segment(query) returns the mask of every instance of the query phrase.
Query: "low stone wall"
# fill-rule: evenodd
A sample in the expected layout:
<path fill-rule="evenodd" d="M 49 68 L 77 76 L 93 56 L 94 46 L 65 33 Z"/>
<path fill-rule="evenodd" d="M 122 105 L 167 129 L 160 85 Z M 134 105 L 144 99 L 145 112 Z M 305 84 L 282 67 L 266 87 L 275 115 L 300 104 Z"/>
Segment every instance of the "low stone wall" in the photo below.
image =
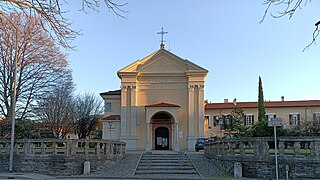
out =
<path fill-rule="evenodd" d="M 17 172 L 34 172 L 43 174 L 60 175 L 69 175 L 82 174 L 84 161 L 88 160 L 91 164 L 91 171 L 99 170 L 99 167 L 108 167 L 108 165 L 112 166 L 114 162 L 119 160 L 125 156 L 125 143 L 118 141 L 94 140 L 69 140 L 47 139 L 40 140 L 17 140 L 15 143 L 13 169 Z M 0 172 L 4 172 L 8 171 L 10 143 L 7 141 L 0 140 Z"/>
<path fill-rule="evenodd" d="M 238 162 L 242 164 L 243 172 L 242 171 L 243 177 L 268 179 L 269 178 L 275 178 L 275 166 L 274 143 L 273 138 L 243 138 L 239 139 L 232 139 L 207 143 L 205 146 L 205 155 L 222 170 L 228 172 L 233 173 L 234 163 Z M 290 137 L 285 138 L 277 138 L 279 177 L 285 179 L 286 175 L 286 164 L 289 168 L 288 174 L 290 179 L 298 179 L 302 178 L 307 179 L 315 179 L 320 177 L 320 138 L 316 137 L 315 138 L 305 137 Z"/>

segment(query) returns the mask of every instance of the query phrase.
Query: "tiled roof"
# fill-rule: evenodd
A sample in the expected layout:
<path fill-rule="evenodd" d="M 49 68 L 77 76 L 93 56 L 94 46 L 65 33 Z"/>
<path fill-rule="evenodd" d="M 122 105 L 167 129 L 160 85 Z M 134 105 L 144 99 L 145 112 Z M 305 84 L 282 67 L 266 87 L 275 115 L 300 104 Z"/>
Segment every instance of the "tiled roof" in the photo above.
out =
<path fill-rule="evenodd" d="M 265 103 L 265 107 L 267 108 L 271 108 L 290 107 L 315 107 L 319 106 L 320 108 L 320 100 L 303 100 L 301 101 L 266 101 Z M 231 109 L 235 107 L 234 103 L 233 102 L 230 102 L 226 103 L 207 103 L 205 107 L 205 109 Z M 237 107 L 244 108 L 257 108 L 258 106 L 258 102 L 236 102 Z"/>
<path fill-rule="evenodd" d="M 147 105 L 144 107 L 180 107 L 180 105 L 173 104 L 164 102 L 160 102 L 162 103 L 159 103 Z"/>
<path fill-rule="evenodd" d="M 119 115 L 107 115 L 103 117 L 102 120 L 121 120 L 121 116 Z"/>
<path fill-rule="evenodd" d="M 116 90 L 112 91 L 104 92 L 100 93 L 100 95 L 121 95 L 121 90 Z"/>

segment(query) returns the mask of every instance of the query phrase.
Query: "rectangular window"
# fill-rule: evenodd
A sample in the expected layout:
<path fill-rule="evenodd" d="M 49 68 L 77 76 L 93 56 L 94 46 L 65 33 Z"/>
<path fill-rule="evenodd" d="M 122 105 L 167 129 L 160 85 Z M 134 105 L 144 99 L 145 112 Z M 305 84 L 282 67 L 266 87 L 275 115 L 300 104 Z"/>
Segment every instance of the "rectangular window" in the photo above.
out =
<path fill-rule="evenodd" d="M 212 127 L 212 120 L 211 120 L 209 115 L 205 115 L 207 116 L 204 116 L 204 121 L 208 121 L 208 128 L 211 129 Z"/>
<path fill-rule="evenodd" d="M 300 123 L 300 114 L 298 113 L 290 113 L 289 116 L 289 124 L 293 126 L 299 125 Z"/>
<path fill-rule="evenodd" d="M 219 116 L 213 116 L 213 126 L 217 126 L 219 122 Z"/>
<path fill-rule="evenodd" d="M 204 125 L 207 126 L 208 129 L 211 129 L 211 125 L 212 127 L 209 116 L 207 114 L 204 119 Z"/>
<path fill-rule="evenodd" d="M 228 114 L 224 114 L 226 115 L 222 115 L 223 123 L 223 124 L 227 124 L 228 125 L 232 123 L 231 120 L 230 115 Z"/>
<path fill-rule="evenodd" d="M 249 114 L 245 115 L 245 117 L 244 124 L 248 126 L 250 126 L 254 124 L 254 115 L 250 114 Z"/>
<path fill-rule="evenodd" d="M 276 118 L 276 114 L 274 113 L 267 113 L 266 116 L 266 120 L 270 121 L 271 120 L 275 118 Z"/>
<path fill-rule="evenodd" d="M 112 106 L 111 102 L 105 102 L 105 110 L 107 111 L 111 111 L 112 110 Z"/>
<path fill-rule="evenodd" d="M 320 112 L 317 112 L 313 113 L 313 119 L 316 123 L 320 123 Z"/>

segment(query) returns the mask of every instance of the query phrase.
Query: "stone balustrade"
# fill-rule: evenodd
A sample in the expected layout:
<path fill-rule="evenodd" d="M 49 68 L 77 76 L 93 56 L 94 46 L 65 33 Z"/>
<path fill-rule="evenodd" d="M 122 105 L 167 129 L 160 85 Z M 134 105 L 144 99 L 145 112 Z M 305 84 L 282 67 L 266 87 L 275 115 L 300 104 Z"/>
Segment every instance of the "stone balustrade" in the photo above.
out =
<path fill-rule="evenodd" d="M 270 137 L 264 137 L 260 138 L 249 138 L 233 139 L 229 139 L 211 142 L 205 144 L 205 155 L 210 158 L 223 157 L 225 158 L 237 156 L 245 156 L 257 158 L 262 159 L 266 159 L 274 156 L 275 149 L 274 148 L 274 139 Z M 278 156 L 285 158 L 303 158 L 316 159 L 320 157 L 320 137 L 315 138 L 307 137 L 289 137 L 287 138 L 278 138 L 277 140 Z"/>
<path fill-rule="evenodd" d="M 67 175 L 82 174 L 84 161 L 90 161 L 92 171 L 110 166 L 118 161 L 126 155 L 126 142 L 91 139 L 78 139 L 74 140 L 56 139 L 21 139 L 15 141 L 14 147 L 13 170 L 17 172 L 30 172 L 43 174 L 62 175 L 60 174 Z M 8 140 L 0 140 L 0 172 L 5 172 L 8 170 L 10 143 Z"/>
<path fill-rule="evenodd" d="M 274 164 L 275 160 L 275 156 L 274 139 L 271 137 L 261 137 L 257 138 L 249 137 L 247 138 L 227 139 L 206 143 L 204 150 L 205 155 L 221 167 L 221 169 L 229 172 L 233 171 L 233 166 L 236 161 L 243 164 L 243 173 L 245 177 L 260 178 L 274 178 L 275 170 Z M 289 176 L 293 178 L 313 178 L 320 177 L 320 137 L 279 137 L 277 140 L 278 157 L 280 177 L 284 178 L 286 173 L 285 166 L 289 166 Z"/>
<path fill-rule="evenodd" d="M 71 140 L 61 139 L 20 139 L 15 141 L 14 148 L 14 154 L 42 156 L 47 155 L 64 155 L 68 156 L 81 155 L 111 156 L 121 156 L 125 155 L 125 147 L 126 143 L 118 141 L 113 141 L 93 139 L 75 139 Z M 10 140 L 0 140 L 0 155 L 9 154 L 10 146 Z"/>

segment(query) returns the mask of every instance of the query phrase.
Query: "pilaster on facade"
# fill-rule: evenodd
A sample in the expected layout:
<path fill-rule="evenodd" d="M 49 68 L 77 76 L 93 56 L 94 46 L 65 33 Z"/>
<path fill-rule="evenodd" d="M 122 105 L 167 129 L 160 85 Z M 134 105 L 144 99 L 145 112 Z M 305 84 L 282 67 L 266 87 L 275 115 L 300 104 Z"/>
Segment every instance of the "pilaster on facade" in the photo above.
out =
<path fill-rule="evenodd" d="M 135 149 L 137 140 L 136 127 L 137 129 L 137 121 L 136 92 L 136 83 L 131 81 L 128 83 L 129 82 L 122 83 L 121 90 L 121 108 L 122 106 L 121 113 L 121 137 L 122 139 L 126 139 L 128 149 Z"/>
<path fill-rule="evenodd" d="M 132 138 L 137 139 L 137 132 L 136 134 L 137 126 L 137 104 L 136 91 L 137 93 L 136 89 L 136 85 L 132 86 L 131 86 L 130 90 L 131 90 L 130 94 L 131 98 L 131 102 L 130 106 L 131 112 L 131 116 L 130 125 L 131 123 L 130 136 Z"/>
<path fill-rule="evenodd" d="M 194 124 L 193 124 L 195 119 L 194 118 L 194 85 L 190 85 L 189 83 L 188 88 L 188 137 L 195 137 L 196 134 L 194 134 Z"/>
<path fill-rule="evenodd" d="M 174 141 L 173 146 L 174 144 L 173 150 L 176 151 L 180 151 L 179 134 L 179 123 L 174 123 Z"/>
<path fill-rule="evenodd" d="M 195 121 L 195 114 L 194 110 L 195 108 L 194 104 L 195 105 L 194 101 L 195 97 L 195 84 L 190 84 L 189 82 L 188 87 L 188 126 L 187 147 L 188 151 L 194 151 L 194 145 L 196 141 L 196 136 L 195 129 L 196 129 L 194 125 Z"/>
<path fill-rule="evenodd" d="M 192 81 L 194 82 L 189 82 L 188 87 L 188 118 L 189 116 L 188 123 L 188 140 L 187 138 L 188 144 L 188 150 L 190 151 L 194 151 L 194 145 L 198 137 L 204 137 L 204 82 L 202 81 Z"/>
<path fill-rule="evenodd" d="M 146 142 L 146 151 L 151 151 L 151 126 L 150 122 L 147 122 L 147 132 L 146 137 L 147 135 Z"/>
<path fill-rule="evenodd" d="M 203 85 L 199 85 L 198 92 L 199 90 L 198 95 L 199 99 L 198 102 L 198 110 L 199 124 L 198 137 L 204 137 L 204 116 L 205 112 L 204 95 L 204 85 L 202 84 Z"/>

